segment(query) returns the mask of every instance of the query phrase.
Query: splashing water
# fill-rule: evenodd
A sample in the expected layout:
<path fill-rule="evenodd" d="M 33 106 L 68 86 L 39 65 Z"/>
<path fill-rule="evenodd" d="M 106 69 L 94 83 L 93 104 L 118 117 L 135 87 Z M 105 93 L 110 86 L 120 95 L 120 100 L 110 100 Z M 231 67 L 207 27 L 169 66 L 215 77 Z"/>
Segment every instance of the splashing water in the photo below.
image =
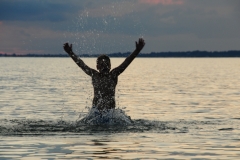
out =
<path fill-rule="evenodd" d="M 24 119 L 0 119 L 0 136 L 8 136 L 25 135 L 29 136 L 30 135 L 34 136 L 38 135 L 42 136 L 43 135 L 47 136 L 58 135 L 81 134 L 102 133 L 137 133 L 146 132 L 169 133 L 187 133 L 191 130 L 194 130 L 204 128 L 207 130 L 211 130 L 219 125 L 223 125 L 225 124 L 221 121 L 212 120 L 208 121 L 187 121 L 183 120 L 177 121 L 165 121 L 138 119 L 131 119 L 131 117 L 127 115 L 123 109 L 117 108 L 118 109 L 99 110 L 93 106 L 92 108 L 88 108 L 89 111 L 80 113 L 79 118 L 75 121 L 63 119 L 63 117 L 58 120 Z M 224 130 L 233 130 L 233 128 L 226 128 L 219 129 L 219 131 Z"/>
<path fill-rule="evenodd" d="M 103 110 L 101 111 L 94 107 L 92 107 L 88 114 L 84 118 L 77 122 L 80 123 L 91 125 L 127 125 L 132 124 L 132 122 L 131 117 L 126 115 L 124 111 L 120 109 L 113 109 Z"/>
<path fill-rule="evenodd" d="M 29 136 L 30 135 L 34 136 L 39 135 L 48 135 L 50 136 L 55 135 L 84 134 L 104 132 L 111 133 L 117 133 L 122 132 L 131 133 L 150 131 L 154 130 L 160 132 L 169 132 L 169 129 L 173 131 L 178 130 L 180 133 L 182 129 L 177 129 L 169 122 L 145 120 L 141 119 L 136 120 L 132 120 L 131 117 L 126 114 L 125 111 L 119 108 L 115 109 L 99 110 L 93 106 L 87 113 L 80 113 L 79 118 L 75 121 L 71 121 L 64 120 L 62 116 L 60 120 L 52 120 L 30 119 L 0 119 L 0 136 L 14 136 L 19 135 L 23 136 L 25 135 Z"/>
<path fill-rule="evenodd" d="M 69 27 L 69 35 L 64 34 L 66 40 L 73 44 L 75 49 L 76 53 L 80 55 L 85 54 L 90 54 L 113 53 L 121 51 L 122 52 L 129 52 L 134 44 L 135 39 L 143 36 L 146 31 L 139 15 L 133 13 L 126 10 L 125 7 L 128 6 L 131 8 L 135 8 L 134 3 L 130 3 L 126 1 L 118 2 L 120 1 L 112 1 L 108 4 L 103 6 L 97 10 L 92 9 L 87 7 L 83 10 L 72 20 L 72 24 Z M 127 20 L 128 22 L 127 24 L 122 17 L 127 14 L 129 15 Z"/>

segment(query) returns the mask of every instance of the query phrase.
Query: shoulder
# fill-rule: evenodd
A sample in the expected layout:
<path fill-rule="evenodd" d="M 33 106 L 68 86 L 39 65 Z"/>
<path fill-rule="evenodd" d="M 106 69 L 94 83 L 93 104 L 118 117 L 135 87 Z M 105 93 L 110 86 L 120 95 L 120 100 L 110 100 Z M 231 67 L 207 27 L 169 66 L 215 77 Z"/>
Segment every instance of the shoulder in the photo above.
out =
<path fill-rule="evenodd" d="M 100 75 L 100 73 L 99 72 L 93 69 L 92 71 L 92 75 L 90 76 L 95 77 Z"/>
<path fill-rule="evenodd" d="M 119 75 L 116 69 L 114 69 L 110 71 L 110 73 L 111 77 L 116 78 L 119 76 Z"/>

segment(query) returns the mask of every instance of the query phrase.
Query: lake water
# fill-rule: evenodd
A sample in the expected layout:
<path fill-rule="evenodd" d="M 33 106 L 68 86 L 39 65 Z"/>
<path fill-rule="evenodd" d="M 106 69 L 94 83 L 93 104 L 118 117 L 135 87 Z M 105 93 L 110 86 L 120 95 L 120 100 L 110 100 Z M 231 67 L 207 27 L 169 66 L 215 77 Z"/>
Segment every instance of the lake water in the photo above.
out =
<path fill-rule="evenodd" d="M 125 112 L 134 122 L 129 125 L 85 125 L 77 123 L 89 110 L 93 96 L 93 90 L 90 78 L 69 58 L 0 58 L 0 159 L 102 159 L 240 159 L 240 58 L 234 58 L 136 58 L 125 72 L 120 76 L 116 92 L 117 107 Z M 97 58 L 82 58 L 90 67 L 95 68 Z M 112 58 L 112 68 L 120 64 L 125 59 L 121 58 Z"/>

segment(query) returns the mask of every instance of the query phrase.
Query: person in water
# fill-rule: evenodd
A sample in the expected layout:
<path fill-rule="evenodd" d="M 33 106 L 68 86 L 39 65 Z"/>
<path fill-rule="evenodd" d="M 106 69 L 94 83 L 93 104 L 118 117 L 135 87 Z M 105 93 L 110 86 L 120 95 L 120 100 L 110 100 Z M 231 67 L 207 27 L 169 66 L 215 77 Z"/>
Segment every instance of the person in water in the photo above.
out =
<path fill-rule="evenodd" d="M 94 90 L 94 96 L 92 106 L 97 108 L 98 110 L 102 110 L 115 108 L 116 104 L 115 103 L 115 90 L 118 80 L 118 76 L 124 71 L 140 52 L 143 48 L 145 44 L 144 40 L 141 37 L 136 44 L 136 49 L 117 67 L 111 70 L 111 65 L 110 58 L 106 55 L 100 55 L 97 59 L 96 66 L 97 70 L 91 68 L 84 63 L 72 50 L 72 44 L 65 43 L 63 48 L 80 68 L 88 75 L 92 77 L 92 82 Z"/>

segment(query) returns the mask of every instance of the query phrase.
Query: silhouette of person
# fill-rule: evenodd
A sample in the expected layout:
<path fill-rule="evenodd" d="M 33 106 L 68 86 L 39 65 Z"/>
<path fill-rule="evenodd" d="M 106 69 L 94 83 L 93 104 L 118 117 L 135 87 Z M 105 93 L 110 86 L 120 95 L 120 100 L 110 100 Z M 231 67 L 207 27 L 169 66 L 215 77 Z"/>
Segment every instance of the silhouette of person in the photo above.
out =
<path fill-rule="evenodd" d="M 144 40 L 141 38 L 139 38 L 138 43 L 136 40 L 136 49 L 117 67 L 111 70 L 111 65 L 110 58 L 106 55 L 101 55 L 97 58 L 96 65 L 97 70 L 91 68 L 84 63 L 72 50 L 72 44 L 65 43 L 63 47 L 64 49 L 78 66 L 88 75 L 92 77 L 92 82 L 94 90 L 94 96 L 92 104 L 92 107 L 96 107 L 98 110 L 102 110 L 115 108 L 116 104 L 115 103 L 115 90 L 118 80 L 118 76 L 124 71 L 140 52 L 143 48 L 145 44 Z"/>

